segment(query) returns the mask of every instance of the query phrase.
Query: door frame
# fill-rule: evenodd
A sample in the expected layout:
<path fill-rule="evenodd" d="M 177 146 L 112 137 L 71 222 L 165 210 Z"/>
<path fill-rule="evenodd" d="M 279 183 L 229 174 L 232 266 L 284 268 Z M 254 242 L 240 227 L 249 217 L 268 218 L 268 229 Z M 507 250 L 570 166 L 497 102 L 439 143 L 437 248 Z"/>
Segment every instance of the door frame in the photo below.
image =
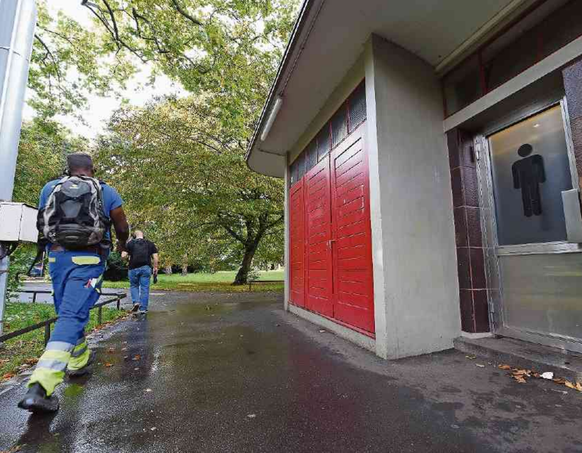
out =
<path fill-rule="evenodd" d="M 582 253 L 581 245 L 563 241 L 537 244 L 526 244 L 507 246 L 499 246 L 495 203 L 493 185 L 491 149 L 489 139 L 492 135 L 556 106 L 560 106 L 561 110 L 573 189 L 580 189 L 570 125 L 566 97 L 539 106 L 525 115 L 515 115 L 509 122 L 486 129 L 474 137 L 474 147 L 476 154 L 480 206 L 482 207 L 481 223 L 483 240 L 485 247 L 485 265 L 488 288 L 494 288 L 487 293 L 491 331 L 496 335 L 510 337 L 571 351 L 582 352 L 582 338 L 574 338 L 557 334 L 548 334 L 506 326 L 504 318 L 503 301 L 503 283 L 500 270 L 499 257 L 520 255 L 545 254 Z"/>

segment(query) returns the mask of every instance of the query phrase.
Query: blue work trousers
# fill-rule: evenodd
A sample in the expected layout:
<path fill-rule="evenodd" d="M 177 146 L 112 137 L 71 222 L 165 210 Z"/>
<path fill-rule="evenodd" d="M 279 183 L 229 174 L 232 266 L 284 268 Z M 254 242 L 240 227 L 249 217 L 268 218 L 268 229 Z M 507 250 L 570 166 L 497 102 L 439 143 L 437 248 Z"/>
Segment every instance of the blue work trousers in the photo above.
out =
<path fill-rule="evenodd" d="M 60 252 L 49 252 L 49 269 L 53 287 L 55 308 L 58 318 L 50 338 L 51 342 L 59 341 L 75 345 L 84 335 L 84 330 L 89 320 L 90 310 L 98 300 L 100 296 L 102 280 L 105 267 L 105 259 L 97 254 L 88 252 L 64 251 Z"/>
<path fill-rule="evenodd" d="M 152 270 L 150 266 L 145 265 L 138 268 L 132 269 L 129 270 L 130 289 L 132 301 L 135 305 L 139 303 L 141 311 L 148 311 L 150 280 L 152 274 Z"/>

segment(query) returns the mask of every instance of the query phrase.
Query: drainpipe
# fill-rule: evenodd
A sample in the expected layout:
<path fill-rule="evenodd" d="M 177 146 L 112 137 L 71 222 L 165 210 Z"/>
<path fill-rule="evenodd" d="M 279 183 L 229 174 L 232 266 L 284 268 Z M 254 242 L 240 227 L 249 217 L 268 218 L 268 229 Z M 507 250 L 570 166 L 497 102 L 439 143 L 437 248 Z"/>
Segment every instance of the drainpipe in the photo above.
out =
<path fill-rule="evenodd" d="M 0 0 L 0 163 L 0 201 L 11 201 L 14 187 L 14 181 L 22 119 L 22 114 L 24 99 L 37 15 L 35 0 Z M 4 312 L 8 276 L 9 258 L 5 257 L 0 262 L 0 336 L 3 332 Z M 0 243 L 0 257 L 4 254 Z"/>

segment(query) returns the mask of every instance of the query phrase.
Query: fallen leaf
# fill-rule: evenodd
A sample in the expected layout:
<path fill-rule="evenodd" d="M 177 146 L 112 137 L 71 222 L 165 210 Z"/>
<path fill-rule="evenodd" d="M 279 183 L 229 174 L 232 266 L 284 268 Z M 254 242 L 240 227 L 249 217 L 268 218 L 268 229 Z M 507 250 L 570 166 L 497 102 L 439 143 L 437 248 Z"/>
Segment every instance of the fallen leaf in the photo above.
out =
<path fill-rule="evenodd" d="M 115 351 L 116 350 L 112 347 L 110 348 L 109 348 L 107 352 L 110 354 L 114 353 Z"/>
<path fill-rule="evenodd" d="M 105 367 L 111 367 L 114 365 L 111 363 L 107 362 L 106 364 L 105 362 Z"/>
<path fill-rule="evenodd" d="M 30 365 L 32 365 L 36 364 L 39 360 L 38 358 L 28 358 L 30 359 L 26 359 L 25 362 L 26 363 Z"/>
<path fill-rule="evenodd" d="M 566 380 L 562 378 L 554 378 L 553 381 L 554 382 L 558 384 L 563 385 L 566 383 Z"/>
<path fill-rule="evenodd" d="M 481 368 L 485 368 L 485 365 L 481 364 L 476 364 L 477 367 Z"/>
<path fill-rule="evenodd" d="M 152 427 L 151 429 L 150 427 L 151 431 L 155 431 L 157 428 L 156 427 Z"/>
<path fill-rule="evenodd" d="M 466 358 L 470 360 L 472 360 L 476 359 L 476 356 L 472 355 L 466 355 Z"/>
<path fill-rule="evenodd" d="M 500 365 L 499 364 L 498 368 L 504 370 L 511 370 L 511 366 L 504 364 Z"/>
<path fill-rule="evenodd" d="M 7 373 L 2 376 L 3 381 L 4 380 L 7 380 L 12 378 L 16 375 L 13 373 Z"/>
<path fill-rule="evenodd" d="M 120 350 L 122 351 L 127 351 L 127 348 L 125 347 Z"/>
<path fill-rule="evenodd" d="M 580 392 L 582 392 L 582 384 L 579 382 L 577 382 L 576 385 L 576 390 Z"/>
<path fill-rule="evenodd" d="M 549 380 L 553 380 L 554 376 L 554 373 L 552 372 L 545 372 L 541 374 L 541 378 L 544 379 Z"/>
<path fill-rule="evenodd" d="M 564 384 L 567 387 L 572 389 L 576 389 L 576 386 L 571 382 L 566 380 Z"/>
<path fill-rule="evenodd" d="M 521 376 L 513 376 L 514 379 L 519 383 L 525 383 L 527 382 L 525 378 Z"/>
<path fill-rule="evenodd" d="M 250 418 L 256 418 L 256 414 L 248 414 L 247 417 Z"/>
<path fill-rule="evenodd" d="M 137 355 L 131 360 L 136 361 L 137 361 L 141 359 L 141 355 Z"/>
<path fill-rule="evenodd" d="M 146 388 L 146 392 L 152 392 L 152 389 L 148 388 L 147 390 Z"/>

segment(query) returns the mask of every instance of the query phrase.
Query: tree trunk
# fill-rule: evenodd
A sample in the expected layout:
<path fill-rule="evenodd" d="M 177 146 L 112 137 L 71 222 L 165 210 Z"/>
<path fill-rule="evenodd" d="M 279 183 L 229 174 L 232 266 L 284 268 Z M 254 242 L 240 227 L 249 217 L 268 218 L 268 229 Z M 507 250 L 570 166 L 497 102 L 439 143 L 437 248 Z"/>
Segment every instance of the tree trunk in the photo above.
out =
<path fill-rule="evenodd" d="M 184 255 L 183 260 L 182 268 L 181 273 L 182 276 L 186 276 L 188 273 L 188 259 L 187 255 Z"/>
<path fill-rule="evenodd" d="M 167 265 L 166 267 L 165 265 L 164 271 L 166 275 L 172 275 L 173 271 L 172 272 L 172 267 L 171 265 Z"/>
<path fill-rule="evenodd" d="M 251 269 L 252 261 L 254 257 L 259 242 L 255 240 L 252 244 L 246 247 L 241 266 L 234 280 L 233 285 L 244 285 L 248 283 L 248 275 Z"/>

